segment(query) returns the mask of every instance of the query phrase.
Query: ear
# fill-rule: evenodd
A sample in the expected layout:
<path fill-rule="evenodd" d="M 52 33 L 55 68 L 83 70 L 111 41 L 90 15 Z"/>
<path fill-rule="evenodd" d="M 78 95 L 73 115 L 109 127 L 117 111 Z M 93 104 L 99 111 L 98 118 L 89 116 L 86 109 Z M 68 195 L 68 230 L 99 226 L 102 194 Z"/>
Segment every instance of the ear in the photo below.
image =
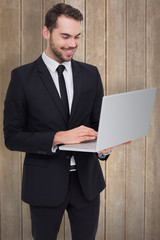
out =
<path fill-rule="evenodd" d="M 48 40 L 50 37 L 50 32 L 46 26 L 44 26 L 42 30 L 44 39 Z"/>

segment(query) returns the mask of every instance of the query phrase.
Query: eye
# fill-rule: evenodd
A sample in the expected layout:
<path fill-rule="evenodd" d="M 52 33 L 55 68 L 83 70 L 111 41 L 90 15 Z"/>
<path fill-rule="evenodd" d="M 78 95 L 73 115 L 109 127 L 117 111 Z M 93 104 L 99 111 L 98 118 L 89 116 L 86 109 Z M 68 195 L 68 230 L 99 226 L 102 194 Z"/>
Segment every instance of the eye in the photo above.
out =
<path fill-rule="evenodd" d="M 79 39 L 80 37 L 81 36 L 76 36 L 75 39 Z"/>
<path fill-rule="evenodd" d="M 63 39 L 68 39 L 68 36 L 62 36 Z"/>

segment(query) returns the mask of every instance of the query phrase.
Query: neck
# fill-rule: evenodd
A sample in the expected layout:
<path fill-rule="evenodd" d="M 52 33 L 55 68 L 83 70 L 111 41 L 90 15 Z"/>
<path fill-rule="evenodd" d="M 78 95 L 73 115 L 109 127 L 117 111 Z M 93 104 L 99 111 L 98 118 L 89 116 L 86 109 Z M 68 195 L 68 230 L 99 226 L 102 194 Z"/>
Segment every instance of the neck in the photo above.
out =
<path fill-rule="evenodd" d="M 47 48 L 45 51 L 45 54 L 50 58 L 61 64 L 63 61 L 62 61 L 55 56 L 51 50 Z"/>

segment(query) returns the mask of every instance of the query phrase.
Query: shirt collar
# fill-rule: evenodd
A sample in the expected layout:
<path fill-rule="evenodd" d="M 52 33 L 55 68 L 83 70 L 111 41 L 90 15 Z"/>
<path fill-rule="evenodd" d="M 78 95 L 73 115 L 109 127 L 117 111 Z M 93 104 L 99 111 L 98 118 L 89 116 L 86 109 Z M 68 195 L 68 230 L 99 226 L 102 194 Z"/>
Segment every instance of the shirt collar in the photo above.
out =
<path fill-rule="evenodd" d="M 60 64 L 58 62 L 51 58 L 46 55 L 45 50 L 42 54 L 42 58 L 47 67 L 53 72 L 55 72 L 57 68 Z M 71 61 L 66 61 L 61 64 L 65 66 L 65 70 L 70 71 L 71 71 Z"/>

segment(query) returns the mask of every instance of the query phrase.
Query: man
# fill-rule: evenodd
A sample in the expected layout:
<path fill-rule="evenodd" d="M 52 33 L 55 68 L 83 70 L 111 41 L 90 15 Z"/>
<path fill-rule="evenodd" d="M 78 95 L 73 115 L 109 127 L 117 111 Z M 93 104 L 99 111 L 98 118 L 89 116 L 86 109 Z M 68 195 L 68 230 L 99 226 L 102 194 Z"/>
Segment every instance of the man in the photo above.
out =
<path fill-rule="evenodd" d="M 106 187 L 98 159 L 97 154 L 93 153 L 70 152 L 58 150 L 58 145 L 65 144 L 79 143 L 83 141 L 93 140 L 97 137 L 97 133 L 103 90 L 99 73 L 96 67 L 73 60 L 72 58 L 79 45 L 80 32 L 80 24 L 83 18 L 79 10 L 65 4 L 57 4 L 47 12 L 43 29 L 43 36 L 47 42 L 47 48 L 39 58 L 34 62 L 17 68 L 12 71 L 11 81 L 6 96 L 4 114 L 4 128 L 5 144 L 10 150 L 26 152 L 23 171 L 22 194 L 22 200 L 30 205 L 32 226 L 32 233 L 34 240 L 56 240 L 64 211 L 67 210 L 71 224 L 72 240 L 94 240 L 97 231 L 99 211 L 99 194 Z M 100 153 L 102 159 L 106 160 L 111 149 L 106 149 Z"/>

